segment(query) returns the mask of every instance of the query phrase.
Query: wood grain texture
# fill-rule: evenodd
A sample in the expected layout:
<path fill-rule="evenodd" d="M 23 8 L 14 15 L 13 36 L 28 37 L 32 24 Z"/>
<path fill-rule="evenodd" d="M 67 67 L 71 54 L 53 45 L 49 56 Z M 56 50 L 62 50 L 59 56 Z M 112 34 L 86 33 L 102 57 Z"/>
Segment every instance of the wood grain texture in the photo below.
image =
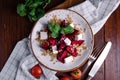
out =
<path fill-rule="evenodd" d="M 17 4 L 24 1 L 25 0 L 0 0 L 0 71 L 1 71 L 6 61 L 9 57 L 11 53 L 14 48 L 15 44 L 20 40 L 26 37 L 28 37 L 34 25 L 34 23 L 32 23 L 25 17 L 20 17 L 16 12 L 16 8 Z M 97 74 L 95 76 L 92 80 L 119 80 L 120 78 L 120 5 L 119 8 L 113 13 L 104 26 L 95 36 L 94 41 L 95 39 L 95 45 L 102 45 L 106 42 L 105 41 L 111 40 L 113 44 L 113 45 L 104 63 L 101 67 Z M 81 0 L 52 0 L 52 1 L 46 8 L 46 10 L 48 10 L 56 6 L 57 9 L 58 8 L 66 8 L 71 6 L 71 4 L 74 5 L 79 2 L 81 2 Z M 64 75 L 63 74 L 67 75 L 67 73 L 60 73 L 58 74 L 62 74 L 58 76 Z M 68 2 L 64 3 L 65 1 L 71 1 L 69 2 Z M 62 5 L 57 6 L 59 4 L 61 4 Z M 63 4 L 60 3 L 63 3 L 65 4 L 63 6 Z"/>
<path fill-rule="evenodd" d="M 105 37 L 104 32 L 104 26 L 95 36 L 95 40 L 94 38 L 95 42 L 95 46 L 99 46 L 97 45 L 101 46 L 105 43 L 104 38 Z M 92 80 L 105 80 L 103 79 L 105 78 L 100 76 L 104 76 L 104 63 L 101 68 L 100 68 L 98 72 Z"/>
<path fill-rule="evenodd" d="M 64 8 L 68 8 L 75 5 L 84 1 L 85 0 L 65 0 L 63 3 L 58 5 L 51 9 L 57 9 Z"/>
<path fill-rule="evenodd" d="M 108 40 L 112 41 L 113 44 L 109 54 L 105 62 L 105 80 L 119 80 L 120 78 L 120 14 L 116 14 L 119 13 L 120 9 L 120 5 L 119 8 L 114 12 L 105 25 L 105 40 L 107 41 Z"/>
<path fill-rule="evenodd" d="M 31 31 L 32 27 L 33 27 L 33 23 L 30 23 L 27 18 L 23 17 L 20 17 L 16 12 L 16 7 L 19 2 L 16 1 L 18 0 L 0 0 L 0 71 L 8 58 L 14 47 L 17 42 L 25 37 L 27 37 Z"/>

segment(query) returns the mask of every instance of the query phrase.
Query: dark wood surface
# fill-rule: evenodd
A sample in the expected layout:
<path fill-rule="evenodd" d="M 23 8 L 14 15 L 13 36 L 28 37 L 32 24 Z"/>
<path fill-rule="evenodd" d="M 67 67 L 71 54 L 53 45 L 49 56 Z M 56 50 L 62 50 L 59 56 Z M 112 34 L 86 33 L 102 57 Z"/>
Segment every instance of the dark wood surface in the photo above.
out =
<path fill-rule="evenodd" d="M 25 17 L 20 17 L 16 12 L 16 7 L 19 2 L 23 2 L 25 0 L 0 0 L 0 71 L 1 71 L 5 63 L 9 57 L 11 53 L 14 48 L 16 43 L 20 40 L 28 36 L 32 29 L 34 25 L 34 23 L 32 23 Z M 112 14 L 104 26 L 95 36 L 95 44 L 99 44 L 101 45 L 105 43 L 105 41 L 109 41 L 108 40 L 112 41 L 113 44 L 108 56 L 107 57 L 104 63 L 98 72 L 92 80 L 120 80 L 120 5 L 117 10 Z M 46 10 L 48 10 L 53 7 L 64 1 L 65 0 L 53 0 L 53 2 L 48 6 Z"/>

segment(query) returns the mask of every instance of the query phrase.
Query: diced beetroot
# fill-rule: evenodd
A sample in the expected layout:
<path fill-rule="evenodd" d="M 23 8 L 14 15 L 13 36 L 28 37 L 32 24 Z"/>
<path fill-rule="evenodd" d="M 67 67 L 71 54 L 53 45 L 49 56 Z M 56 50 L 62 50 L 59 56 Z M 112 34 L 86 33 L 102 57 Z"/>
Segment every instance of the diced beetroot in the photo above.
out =
<path fill-rule="evenodd" d="M 61 40 L 63 40 L 67 37 L 66 36 L 65 34 L 61 34 Z"/>
<path fill-rule="evenodd" d="M 78 54 L 76 48 L 74 48 L 71 46 L 67 46 L 66 50 L 73 56 L 76 57 Z"/>
<path fill-rule="evenodd" d="M 64 63 L 64 59 L 69 56 L 68 55 L 67 51 L 64 51 L 62 52 L 57 55 L 57 59 L 61 62 Z"/>
<path fill-rule="evenodd" d="M 73 34 L 75 33 L 70 33 L 72 34 L 67 34 L 66 37 L 68 37 L 71 41 L 73 39 L 75 35 Z"/>
<path fill-rule="evenodd" d="M 74 35 L 80 34 L 79 33 L 79 31 L 75 29 L 74 28 L 74 33 L 73 31 Z"/>
<path fill-rule="evenodd" d="M 73 54 L 72 52 L 71 55 L 73 55 L 75 58 L 78 54 L 76 50 Z"/>
<path fill-rule="evenodd" d="M 74 29 L 74 32 L 70 34 L 67 34 L 66 37 L 68 37 L 71 41 L 75 36 L 76 35 L 80 32 L 78 30 Z"/>
<path fill-rule="evenodd" d="M 61 27 L 65 27 L 66 24 L 65 20 L 63 20 L 60 25 Z"/>
<path fill-rule="evenodd" d="M 49 42 L 44 42 L 41 46 L 42 48 L 46 50 L 49 49 Z"/>
<path fill-rule="evenodd" d="M 49 38 L 48 40 L 51 46 L 52 44 L 52 46 L 56 45 L 57 41 L 55 38 Z"/>
<path fill-rule="evenodd" d="M 61 40 L 58 48 L 58 51 L 61 51 L 64 47 L 65 49 L 66 44 L 65 44 L 64 40 Z"/>
<path fill-rule="evenodd" d="M 74 40 L 73 42 L 72 40 L 72 45 L 75 44 L 81 45 L 84 41 L 85 40 Z"/>

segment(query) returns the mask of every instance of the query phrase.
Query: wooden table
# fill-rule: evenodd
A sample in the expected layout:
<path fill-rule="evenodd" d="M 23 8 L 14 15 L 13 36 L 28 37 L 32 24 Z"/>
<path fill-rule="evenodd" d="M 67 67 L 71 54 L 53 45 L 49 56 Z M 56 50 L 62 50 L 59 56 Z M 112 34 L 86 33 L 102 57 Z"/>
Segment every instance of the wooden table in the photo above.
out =
<path fill-rule="evenodd" d="M 10 55 L 12 51 L 15 46 L 16 43 L 20 40 L 28 36 L 31 31 L 33 27 L 34 23 L 29 22 L 29 20 L 25 17 L 20 17 L 16 12 L 16 7 L 19 2 L 22 2 L 18 0 L 0 0 L 0 71 L 1 71 L 5 63 Z M 95 44 L 104 44 L 104 42 L 109 40 L 112 41 L 113 44 L 108 56 L 107 57 L 104 63 L 98 72 L 92 80 L 120 80 L 120 5 L 117 10 L 112 14 L 104 26 L 95 36 Z M 47 10 L 55 6 L 63 1 L 64 0 L 53 0 L 54 4 L 52 3 L 49 7 L 48 5 Z"/>

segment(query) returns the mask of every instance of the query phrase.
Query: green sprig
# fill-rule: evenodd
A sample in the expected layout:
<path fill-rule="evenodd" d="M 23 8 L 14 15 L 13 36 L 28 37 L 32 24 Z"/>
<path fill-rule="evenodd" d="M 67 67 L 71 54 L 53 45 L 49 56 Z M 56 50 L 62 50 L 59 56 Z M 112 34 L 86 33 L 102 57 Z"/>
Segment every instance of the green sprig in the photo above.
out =
<path fill-rule="evenodd" d="M 51 0 L 25 0 L 25 4 L 22 3 L 17 5 L 17 13 L 21 16 L 28 16 L 29 20 L 31 21 L 35 21 L 42 17 L 42 15 L 43 17 L 45 13 L 44 6 L 45 6 L 50 3 Z"/>
<path fill-rule="evenodd" d="M 70 34 L 74 32 L 74 29 L 69 25 L 64 26 L 66 27 L 60 27 L 60 25 L 55 23 L 49 22 L 48 24 L 48 28 L 51 32 L 51 36 L 54 38 L 60 37 L 58 36 L 61 34 Z"/>

